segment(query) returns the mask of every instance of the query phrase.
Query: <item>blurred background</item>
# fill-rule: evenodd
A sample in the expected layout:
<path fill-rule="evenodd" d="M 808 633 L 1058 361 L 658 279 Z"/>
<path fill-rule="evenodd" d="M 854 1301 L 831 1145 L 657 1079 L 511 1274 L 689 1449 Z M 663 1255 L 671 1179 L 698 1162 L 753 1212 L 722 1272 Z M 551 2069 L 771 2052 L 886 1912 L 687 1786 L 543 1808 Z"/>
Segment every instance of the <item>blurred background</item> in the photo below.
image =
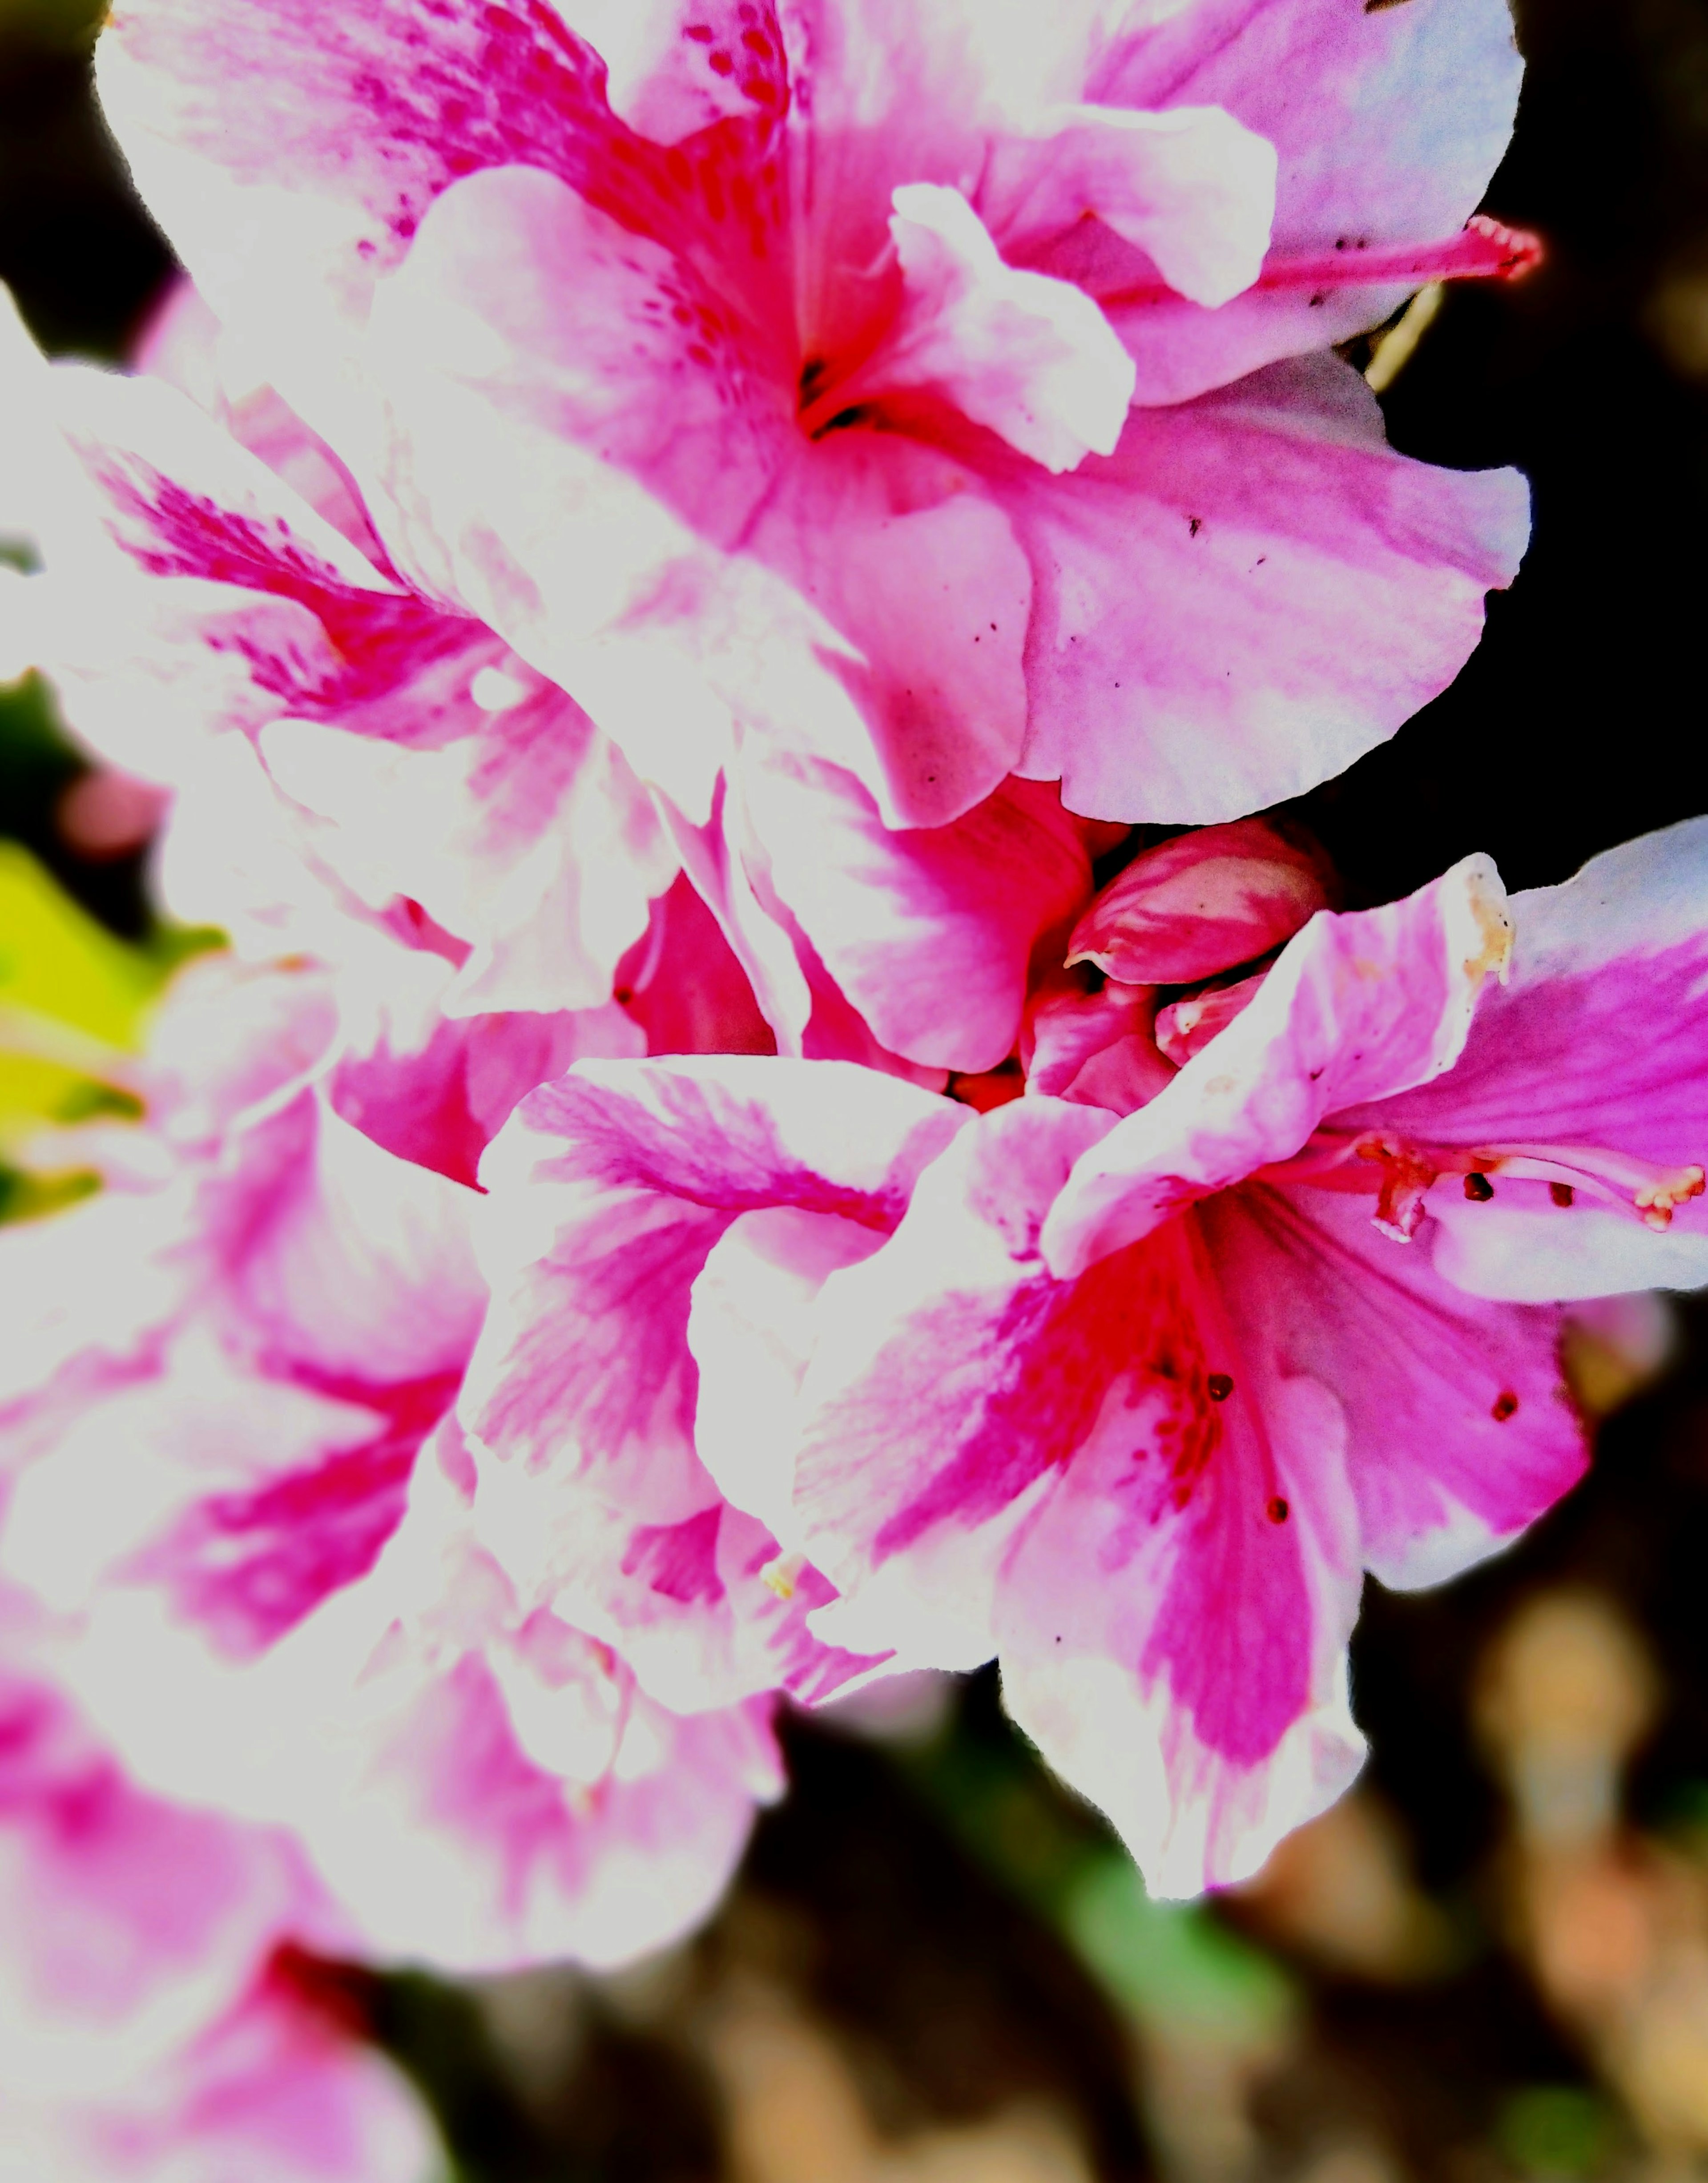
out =
<path fill-rule="evenodd" d="M 1602 1422 L 1593 1475 L 1517 1551 L 1442 1593 L 1401 1598 L 1370 1586 L 1354 1653 L 1355 1703 L 1373 1753 L 1359 1790 L 1284 1847 L 1257 1882 L 1207 1907 L 1154 1906 L 1094 1817 L 1055 1787 L 1003 1723 L 993 1682 L 920 1683 L 788 1730 L 793 1795 L 761 1824 L 740 1881 L 712 1928 L 683 1949 L 615 1980 L 553 1972 L 453 1990 L 423 1978 L 305 1966 L 327 2004 L 392 2050 L 425 2086 L 467 2183 L 1399 2183 L 1686 2177 L 1708 2166 L 1708 1311 L 1638 1298 L 1580 1327 L 1568 1361 L 1582 1403 Z M 1522 285 L 1449 292 L 1396 369 L 1426 311 L 1373 360 L 1394 442 L 1439 464 L 1518 464 L 1533 481 L 1537 530 L 1526 566 L 1457 684 L 1389 744 L 1300 806 L 1364 902 L 1394 897 L 1479 847 L 1519 886 L 1561 880 L 1598 848 L 1708 807 L 1703 656 L 1708 612 L 1708 0 L 1524 0 L 1518 26 L 1530 68 L 1516 137 L 1486 208 L 1545 236 L 1547 264 Z M 7 1012 L 53 1015 L 92 1042 L 121 1044 L 190 936 L 159 929 L 147 907 L 147 797 L 88 769 L 59 735 L 48 693 L 32 681 L 0 691 L 0 1218 L 42 1217 L 84 1185 L 7 1164 L 17 1133 L 98 1108 L 97 1079 L 4 1049 Z M 95 12 L 81 0 L 0 0 L 0 273 L 48 349 L 120 360 L 172 267 L 104 136 L 87 88 Z M 8 531 L 0 478 L 0 556 L 28 556 Z"/>

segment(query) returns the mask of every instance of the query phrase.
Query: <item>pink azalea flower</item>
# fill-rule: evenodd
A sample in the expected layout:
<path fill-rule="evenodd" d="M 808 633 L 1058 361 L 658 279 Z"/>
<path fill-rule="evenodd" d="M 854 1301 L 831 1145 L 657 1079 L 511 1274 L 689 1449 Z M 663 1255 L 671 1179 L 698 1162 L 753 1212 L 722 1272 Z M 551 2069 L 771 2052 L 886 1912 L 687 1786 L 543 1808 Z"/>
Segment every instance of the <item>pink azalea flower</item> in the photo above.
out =
<path fill-rule="evenodd" d="M 781 1786 L 762 1697 L 680 1721 L 644 1697 L 611 1647 L 550 1613 L 529 1614 L 468 1534 L 460 1447 L 442 1435 L 487 1298 L 468 1246 L 476 1192 L 445 1175 L 448 1116 L 484 1141 L 470 1103 L 485 1058 L 499 1068 L 502 1114 L 518 1053 L 466 1052 L 455 1108 L 441 1095 L 436 1057 L 363 1056 L 353 1087 L 325 981 L 309 970 L 260 975 L 214 963 L 184 981 L 148 1058 L 152 1117 L 131 1127 L 130 1173 L 48 1228 L 72 1277 L 50 1310 L 55 1340 L 8 1367 L 8 1463 L 14 1466 L 0 1559 L 52 1615 L 39 1647 L 140 1778 L 163 1792 L 292 1829 L 367 1947 L 481 1969 L 565 1955 L 610 1963 L 673 1937 L 711 1907 L 743 1845 L 756 1801 Z M 150 1218 L 114 1271 L 130 1314 L 82 1314 L 75 1278 L 109 1230 L 88 1225 L 109 1205 L 143 1207 Z M 396 1157 L 342 1118 L 338 1104 L 377 1100 L 400 1128 L 409 1096 L 434 1164 Z M 45 1264 L 22 1231 L 7 1231 L 23 1271 L 39 1280 Z"/>
<path fill-rule="evenodd" d="M 1558 1375 L 1559 1299 L 1708 1279 L 1708 1225 L 1700 1202 L 1708 1111 L 1699 997 L 1708 924 L 1708 830 L 1698 821 L 1597 859 L 1572 883 L 1504 901 L 1492 866 L 1475 858 L 1405 902 L 1355 915 L 1314 914 L 1226 1025 L 1126 1116 L 1040 1093 L 982 1116 L 922 1178 L 907 1216 L 883 1251 L 824 1285 L 793 1425 L 798 1447 L 792 1532 L 849 1599 L 820 1626 L 849 1645 L 882 1628 L 899 1649 L 954 1665 L 999 1653 L 1008 1705 L 1049 1758 L 1114 1817 L 1156 1888 L 1182 1892 L 1252 1871 L 1279 1836 L 1343 1788 L 1362 1751 L 1348 1709 L 1344 1656 L 1365 1568 L 1395 1586 L 1436 1581 L 1509 1540 L 1572 1482 L 1583 1463 L 1583 1436 Z M 769 1463 L 747 1487 L 733 1462 L 719 1476 L 737 1501 L 775 1494 Z M 758 1293 L 748 1310 L 755 1354 L 776 1343 Z M 732 1449 L 729 1418 L 705 1419 L 701 1433 Z M 738 1386 L 743 1365 L 732 1331 L 726 1369 Z M 1622 1028 L 1637 1019 L 1655 1029 L 1633 1047 Z"/>
<path fill-rule="evenodd" d="M 232 398 L 216 374 L 217 333 L 192 291 L 177 292 L 143 357 L 203 399 L 223 431 L 156 386 L 45 370 L 30 353 L 14 358 L 21 430 L 68 443 L 77 458 L 37 490 L 50 570 L 17 604 L 82 736 L 105 755 L 165 780 L 175 792 L 159 856 L 165 901 L 180 916 L 221 924 L 252 957 L 294 951 L 343 962 L 376 930 L 451 963 L 444 1011 L 594 1011 L 612 995 L 681 857 L 718 919 L 784 1047 L 923 1071 L 988 1067 L 1012 1045 L 1033 947 L 1071 917 L 1089 889 L 1086 831 L 1048 791 L 1011 781 L 951 827 L 892 833 L 858 780 L 841 768 L 760 748 L 704 826 L 650 797 L 578 708 L 474 619 L 398 580 L 343 471 L 269 388 Z"/>
<path fill-rule="evenodd" d="M 359 2047 L 288 1969 L 301 1942 L 337 1949 L 349 1939 L 287 1837 L 164 1803 L 138 1791 L 50 1686 L 8 1668 L 0 1677 L 0 2085 L 7 2115 L 0 2176 L 93 2183 L 116 2177 L 212 2183 L 236 2171 L 262 2183 L 303 2183 L 323 2176 L 357 2183 L 425 2183 L 439 2164 L 431 2131 L 416 2101 L 379 2054 Z"/>
<path fill-rule="evenodd" d="M 1226 819 L 1338 772 L 1450 679 L 1477 637 L 1484 592 L 1509 580 L 1525 539 L 1525 492 L 1515 475 L 1454 476 L 1395 458 L 1356 378 L 1323 353 L 1432 277 L 1509 269 L 1529 246 L 1466 223 L 1507 140 L 1520 69 L 1501 0 L 1445 0 L 1371 14 L 1350 0 L 1202 0 L 1192 8 L 931 8 L 889 0 L 665 0 L 644 8 L 389 2 L 360 20 L 287 0 L 227 16 L 196 0 L 136 0 L 102 43 L 104 107 L 151 203 L 205 291 L 359 475 L 396 564 L 466 604 L 576 697 L 694 824 L 711 815 L 715 780 L 756 740 L 850 772 L 886 827 L 936 827 L 972 808 L 1011 772 L 1064 782 L 1071 807 L 1120 819 Z"/>

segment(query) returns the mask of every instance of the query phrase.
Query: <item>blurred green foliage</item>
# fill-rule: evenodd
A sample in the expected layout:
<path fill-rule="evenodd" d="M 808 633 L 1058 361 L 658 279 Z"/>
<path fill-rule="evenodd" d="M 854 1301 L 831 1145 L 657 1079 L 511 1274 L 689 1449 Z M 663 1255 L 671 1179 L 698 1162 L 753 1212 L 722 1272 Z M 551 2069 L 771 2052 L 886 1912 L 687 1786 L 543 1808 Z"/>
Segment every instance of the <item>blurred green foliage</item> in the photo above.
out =
<path fill-rule="evenodd" d="M 91 46 L 108 10 L 103 0 L 0 0 L 0 40 L 23 45 L 74 51 Z"/>
<path fill-rule="evenodd" d="M 1142 2026 L 1189 2019 L 1235 2044 L 1261 2043 L 1284 2027 L 1297 2002 L 1293 1983 L 1272 1958 L 1246 1943 L 1202 1904 L 1153 1901 L 1134 1865 L 1093 1808 L 1070 1797 L 1040 1765 L 1030 1747 L 1003 1718 L 981 1719 L 965 1707 L 956 1707 L 943 1734 L 901 1758 L 906 1771 L 947 1828 L 1006 1890 L 1054 1929 L 1121 2009 Z"/>
<path fill-rule="evenodd" d="M 1513 2093 L 1501 2109 L 1495 2129 L 1496 2143 L 1516 2168 L 1529 2177 L 1572 2179 L 1594 2173 L 1604 2167 L 1620 2133 L 1609 2102 L 1587 2086 L 1561 2085 L 1527 2087 Z"/>
<path fill-rule="evenodd" d="M 99 1178 L 86 1166 L 36 1166 L 28 1156 L 31 1141 L 47 1133 L 100 1120 L 135 1120 L 144 1112 L 141 1100 L 122 1080 L 124 1057 L 141 1049 L 152 1008 L 179 963 L 221 942 L 212 930 L 158 925 L 141 943 L 114 936 L 80 907 L 31 852 L 14 842 L 0 839 L 0 1222 L 38 1217 L 97 1190 Z"/>

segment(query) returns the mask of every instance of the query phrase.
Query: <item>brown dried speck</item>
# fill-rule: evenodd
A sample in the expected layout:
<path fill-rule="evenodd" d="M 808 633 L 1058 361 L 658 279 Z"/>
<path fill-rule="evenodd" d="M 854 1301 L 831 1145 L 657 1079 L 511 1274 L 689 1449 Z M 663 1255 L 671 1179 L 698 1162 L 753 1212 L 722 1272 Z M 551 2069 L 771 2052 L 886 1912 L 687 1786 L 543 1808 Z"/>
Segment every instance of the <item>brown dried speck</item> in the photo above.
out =
<path fill-rule="evenodd" d="M 1463 1182 L 1463 1191 L 1466 1199 L 1475 1202 L 1487 1202 L 1494 1197 L 1494 1186 L 1483 1174 L 1474 1172 L 1466 1175 Z"/>
<path fill-rule="evenodd" d="M 1206 1383 L 1207 1391 L 1211 1400 L 1217 1403 L 1224 1402 L 1232 1395 L 1235 1383 L 1230 1375 L 1221 1373 L 1213 1373 L 1208 1375 Z"/>
<path fill-rule="evenodd" d="M 1572 1186 L 1555 1180 L 1550 1182 L 1549 1186 L 1550 1197 L 1555 1205 L 1563 1208 L 1569 1208 L 1574 1203 L 1575 1192 Z"/>
<path fill-rule="evenodd" d="M 1494 1421 L 1505 1422 L 1516 1414 L 1519 1407 L 1519 1399 L 1516 1393 L 1509 1390 L 1499 1393 L 1492 1405 L 1490 1414 Z"/>
<path fill-rule="evenodd" d="M 1272 1523 L 1280 1524 L 1286 1522 L 1289 1514 L 1289 1504 L 1284 1497 L 1276 1495 L 1268 1501 L 1266 1509 L 1267 1517 Z"/>

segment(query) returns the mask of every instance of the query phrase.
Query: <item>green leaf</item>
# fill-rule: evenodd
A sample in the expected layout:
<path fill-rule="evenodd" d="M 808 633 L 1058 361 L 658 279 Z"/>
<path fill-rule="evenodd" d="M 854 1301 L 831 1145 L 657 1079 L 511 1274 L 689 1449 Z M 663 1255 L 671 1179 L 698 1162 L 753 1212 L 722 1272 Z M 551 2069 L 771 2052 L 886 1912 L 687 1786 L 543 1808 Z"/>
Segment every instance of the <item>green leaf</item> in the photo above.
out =
<path fill-rule="evenodd" d="M 0 1225 L 42 1218 L 93 1194 L 101 1187 L 100 1177 L 91 1170 L 67 1170 L 48 1175 L 35 1174 L 0 1164 Z"/>
<path fill-rule="evenodd" d="M 1532 2086 L 1515 2092 L 1505 2103 L 1497 2121 L 1495 2136 L 1502 2152 L 1522 2174 L 1542 2178 L 1577 2178 L 1603 2168 L 1616 2148 L 1619 2130 L 1608 2102 L 1594 2090 L 1580 2085 Z"/>
<path fill-rule="evenodd" d="M 1241 2044 L 1266 2041 L 1284 2028 L 1297 2003 L 1292 1983 L 1277 1964 L 1194 1904 L 1152 1901 L 1134 1864 L 1113 1848 L 1085 1866 L 1071 1887 L 1061 1916 L 1063 1929 L 1084 1961 L 1136 2017 L 1178 2025 L 1183 2021 Z"/>
<path fill-rule="evenodd" d="M 13 1008 L 68 1026 L 114 1048 L 134 1050 L 140 1043 L 146 1012 L 163 984 L 166 970 L 152 952 L 120 941 L 81 909 L 31 855 L 17 842 L 0 841 L 0 1008 Z"/>

